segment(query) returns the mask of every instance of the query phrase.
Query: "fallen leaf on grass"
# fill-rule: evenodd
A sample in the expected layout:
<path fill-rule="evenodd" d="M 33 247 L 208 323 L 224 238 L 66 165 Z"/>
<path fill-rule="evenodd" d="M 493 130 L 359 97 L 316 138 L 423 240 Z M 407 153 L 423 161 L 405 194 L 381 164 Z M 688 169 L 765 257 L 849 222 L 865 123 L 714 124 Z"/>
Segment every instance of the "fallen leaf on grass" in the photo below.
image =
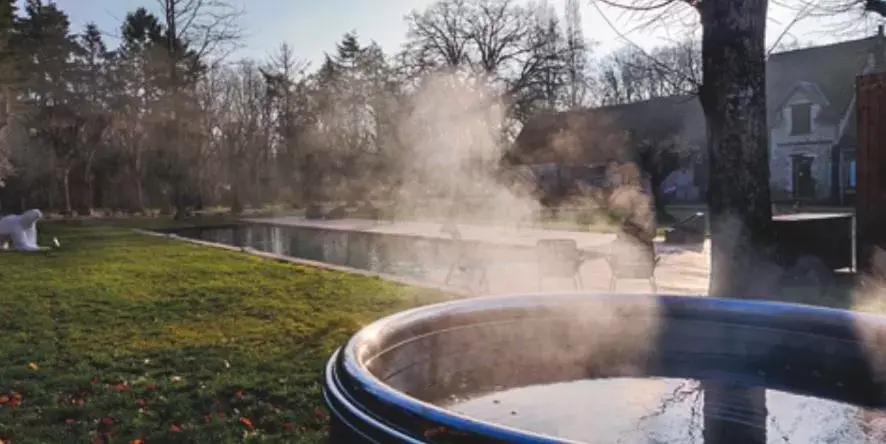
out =
<path fill-rule="evenodd" d="M 65 420 L 65 423 L 70 425 L 75 423 L 77 421 L 73 420 L 75 419 L 69 418 Z"/>
<path fill-rule="evenodd" d="M 38 364 L 32 362 L 28 364 L 28 368 L 35 371 L 39 369 L 39 368 Z"/>
<path fill-rule="evenodd" d="M 109 389 L 116 391 L 121 392 L 128 390 L 129 386 L 125 383 L 119 383 L 117 384 L 113 384 L 109 385 Z"/>
<path fill-rule="evenodd" d="M 326 412 L 322 409 L 318 407 L 319 408 L 315 408 L 315 416 L 319 419 L 325 420 L 328 416 Z"/>
<path fill-rule="evenodd" d="M 114 419 L 109 417 L 106 417 L 102 419 L 103 424 L 104 424 L 109 426 L 114 424 L 115 423 Z"/>
<path fill-rule="evenodd" d="M 149 391 L 153 391 L 157 389 L 157 384 L 153 383 L 147 385 L 147 388 Z"/>
<path fill-rule="evenodd" d="M 243 417 L 239 417 L 239 422 L 246 427 L 250 431 L 254 429 L 254 426 L 252 422 L 249 418 Z"/>
<path fill-rule="evenodd" d="M 136 401 L 136 402 L 139 406 L 144 407 L 146 404 L 146 400 L 142 398 L 138 398 Z"/>
<path fill-rule="evenodd" d="M 60 398 L 59 401 L 61 403 L 67 402 L 75 406 L 83 406 L 86 400 L 86 396 L 82 394 L 78 393 L 69 396 Z"/>
<path fill-rule="evenodd" d="M 107 444 L 112 442 L 114 434 L 110 432 L 105 432 L 103 433 L 98 433 L 94 436 L 92 440 L 92 444 Z"/>
<path fill-rule="evenodd" d="M 284 423 L 282 426 L 283 430 L 288 431 L 292 430 L 294 427 L 295 426 L 291 423 Z"/>
<path fill-rule="evenodd" d="M 140 438 L 138 438 L 130 441 L 130 444 L 145 444 L 144 440 Z"/>
<path fill-rule="evenodd" d="M 177 433 L 182 432 L 182 428 L 179 426 L 175 424 L 172 424 L 170 427 L 170 432 L 175 433 Z"/>
<path fill-rule="evenodd" d="M 10 405 L 14 407 L 18 407 L 22 402 L 22 394 L 18 392 L 12 392 L 12 398 L 9 402 L 9 406 Z"/>
<path fill-rule="evenodd" d="M 0 396 L 0 405 L 4 405 L 12 407 L 16 407 L 20 405 L 22 401 L 22 395 L 14 391 L 11 396 L 5 394 Z"/>

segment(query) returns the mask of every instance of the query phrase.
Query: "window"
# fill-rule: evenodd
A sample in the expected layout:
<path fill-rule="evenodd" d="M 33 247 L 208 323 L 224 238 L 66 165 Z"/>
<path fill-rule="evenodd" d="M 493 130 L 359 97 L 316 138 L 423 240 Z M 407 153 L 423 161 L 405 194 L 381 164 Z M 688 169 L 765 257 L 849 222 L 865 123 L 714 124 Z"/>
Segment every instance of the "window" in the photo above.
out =
<path fill-rule="evenodd" d="M 811 103 L 805 103 L 791 106 L 791 134 L 796 135 L 809 134 L 811 131 Z"/>
<path fill-rule="evenodd" d="M 849 163 L 848 180 L 848 187 L 853 190 L 856 186 L 856 161 L 852 159 Z"/>

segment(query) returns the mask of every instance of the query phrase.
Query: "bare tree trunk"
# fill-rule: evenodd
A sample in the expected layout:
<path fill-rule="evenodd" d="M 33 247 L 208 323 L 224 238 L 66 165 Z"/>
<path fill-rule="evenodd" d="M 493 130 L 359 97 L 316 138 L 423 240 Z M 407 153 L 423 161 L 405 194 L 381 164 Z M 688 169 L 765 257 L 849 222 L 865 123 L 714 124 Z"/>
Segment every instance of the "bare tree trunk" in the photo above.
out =
<path fill-rule="evenodd" d="M 315 203 L 316 196 L 315 189 L 317 185 L 314 180 L 319 177 L 319 176 L 315 170 L 316 167 L 314 154 L 309 153 L 303 156 L 300 167 L 302 171 L 301 177 L 302 199 L 303 205 L 308 206 Z"/>
<path fill-rule="evenodd" d="M 708 194 L 712 244 L 710 296 L 738 298 L 772 297 L 772 287 L 765 288 L 763 277 L 773 259 L 774 234 L 770 204 L 767 120 L 765 88 L 765 31 L 768 0 L 706 0 L 698 3 L 704 33 L 702 39 L 703 79 L 700 95 L 706 117 L 711 181 Z M 765 389 L 704 382 L 704 438 L 706 443 L 734 443 L 753 444 L 766 442 L 766 420 Z"/>
<path fill-rule="evenodd" d="M 230 210 L 232 214 L 242 214 L 244 209 L 242 199 L 240 195 L 240 185 L 236 184 L 232 184 L 230 189 L 231 197 L 231 210 Z"/>
<path fill-rule="evenodd" d="M 48 184 L 47 193 L 47 207 L 51 213 L 56 210 L 55 205 L 55 197 L 56 177 L 55 162 L 50 155 L 49 166 Z"/>
<path fill-rule="evenodd" d="M 87 181 L 86 185 L 87 191 L 87 195 L 85 199 L 84 208 L 87 211 L 87 215 L 91 215 L 94 213 L 95 203 L 95 194 L 94 179 L 92 175 L 88 175 L 85 179 Z"/>
<path fill-rule="evenodd" d="M 140 177 L 135 177 L 136 185 L 136 202 L 138 207 L 138 211 L 143 215 L 147 213 L 145 204 L 144 193 L 142 182 Z"/>
<path fill-rule="evenodd" d="M 136 194 L 136 201 L 137 209 L 141 215 L 146 215 L 147 211 L 144 194 L 144 188 L 141 167 L 141 163 L 139 159 L 136 159 L 133 171 L 133 177 Z"/>
<path fill-rule="evenodd" d="M 63 189 L 64 198 L 65 204 L 65 213 L 68 217 L 73 215 L 73 209 L 71 200 L 70 181 L 70 168 L 65 168 L 62 173 Z"/>
<path fill-rule="evenodd" d="M 86 188 L 85 193 L 87 194 L 83 197 L 82 204 L 83 215 L 90 215 L 93 213 L 94 205 L 94 176 L 92 166 L 95 155 L 91 154 L 87 159 L 84 168 L 84 174 L 83 178 Z"/>

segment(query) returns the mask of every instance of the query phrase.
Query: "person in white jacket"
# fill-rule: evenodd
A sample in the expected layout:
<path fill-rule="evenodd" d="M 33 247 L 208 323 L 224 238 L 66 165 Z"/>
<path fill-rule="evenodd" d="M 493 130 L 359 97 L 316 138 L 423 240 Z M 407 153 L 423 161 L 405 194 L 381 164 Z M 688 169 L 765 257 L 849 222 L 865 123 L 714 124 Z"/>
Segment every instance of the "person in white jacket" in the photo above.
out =
<path fill-rule="evenodd" d="M 43 251 L 47 248 L 42 248 L 37 245 L 37 233 L 36 224 L 38 220 L 42 218 L 42 212 L 37 209 L 30 209 L 20 215 L 10 215 L 0 218 L 0 240 L 4 240 L 0 244 L 5 246 L 5 241 L 7 237 L 11 240 L 13 249 L 20 251 Z"/>

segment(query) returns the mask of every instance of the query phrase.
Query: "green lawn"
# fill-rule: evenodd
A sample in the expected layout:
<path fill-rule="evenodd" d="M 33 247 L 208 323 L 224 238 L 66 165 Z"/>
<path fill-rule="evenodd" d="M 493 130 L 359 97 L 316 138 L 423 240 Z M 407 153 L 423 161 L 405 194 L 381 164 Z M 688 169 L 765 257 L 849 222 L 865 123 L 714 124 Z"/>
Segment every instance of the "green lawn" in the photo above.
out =
<path fill-rule="evenodd" d="M 241 442 L 246 439 L 276 442 L 320 442 L 325 438 L 326 414 L 322 407 L 319 382 L 322 367 L 333 350 L 364 324 L 387 313 L 442 297 L 436 292 L 407 288 L 375 279 L 269 261 L 247 255 L 136 234 L 99 223 L 48 223 L 41 225 L 41 238 L 59 237 L 63 248 L 50 254 L 0 253 L 0 335 L 0 358 L 0 439 L 14 443 L 115 442 Z"/>

